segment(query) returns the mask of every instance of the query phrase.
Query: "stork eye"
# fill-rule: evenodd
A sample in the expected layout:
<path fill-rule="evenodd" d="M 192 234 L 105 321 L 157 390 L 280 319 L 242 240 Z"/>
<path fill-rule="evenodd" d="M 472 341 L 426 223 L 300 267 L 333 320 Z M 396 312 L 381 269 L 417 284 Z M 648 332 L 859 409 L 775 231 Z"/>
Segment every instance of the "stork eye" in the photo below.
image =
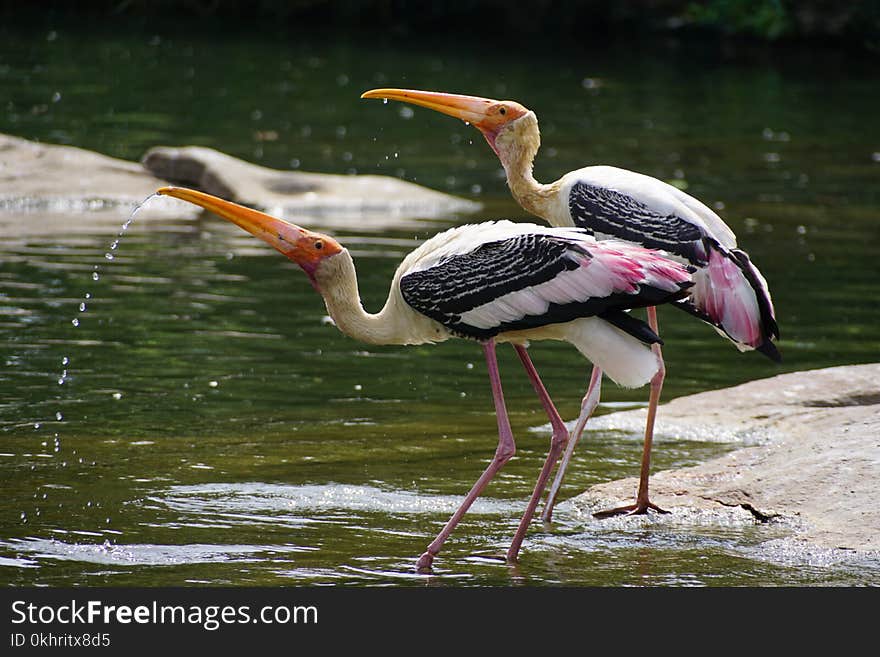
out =
<path fill-rule="evenodd" d="M 323 248 L 323 242 L 320 240 L 319 240 L 314 243 L 314 248 L 317 250 L 319 250 Z"/>
<path fill-rule="evenodd" d="M 505 115 L 507 110 L 506 109 L 504 106 L 500 107 L 499 112 L 501 115 Z"/>

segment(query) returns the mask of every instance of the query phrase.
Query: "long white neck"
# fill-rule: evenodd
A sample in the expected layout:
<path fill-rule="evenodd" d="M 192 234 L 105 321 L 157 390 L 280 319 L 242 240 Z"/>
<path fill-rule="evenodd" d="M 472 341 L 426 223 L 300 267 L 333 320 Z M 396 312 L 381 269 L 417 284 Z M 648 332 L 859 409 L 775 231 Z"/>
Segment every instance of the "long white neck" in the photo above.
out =
<path fill-rule="evenodd" d="M 540 136 L 537 119 L 532 111 L 524 116 L 508 126 L 496 139 L 496 147 L 500 160 L 506 171 L 508 184 L 515 199 L 524 209 L 554 225 L 553 214 L 553 203 L 558 183 L 541 184 L 533 176 L 533 164 L 540 145 Z"/>
<path fill-rule="evenodd" d="M 415 312 L 405 304 L 397 289 L 396 278 L 384 307 L 376 314 L 369 313 L 363 307 L 360 297 L 355 267 L 349 252 L 344 249 L 337 254 L 322 261 L 314 275 L 314 281 L 325 302 L 328 313 L 340 331 L 353 338 L 369 344 L 414 344 L 445 339 L 447 335 L 440 335 L 439 324 Z"/>

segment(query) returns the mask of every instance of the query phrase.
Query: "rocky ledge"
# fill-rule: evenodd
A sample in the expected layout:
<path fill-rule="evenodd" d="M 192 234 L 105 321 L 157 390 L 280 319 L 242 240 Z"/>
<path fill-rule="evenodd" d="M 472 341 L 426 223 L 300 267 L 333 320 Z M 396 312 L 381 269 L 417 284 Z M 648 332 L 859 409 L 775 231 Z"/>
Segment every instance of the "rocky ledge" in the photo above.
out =
<path fill-rule="evenodd" d="M 421 221 L 457 213 L 467 214 L 480 210 L 480 204 L 386 176 L 371 175 L 349 176 L 278 170 L 258 166 L 211 149 L 198 147 L 168 148 L 159 146 L 148 151 L 140 163 L 117 159 L 75 147 L 44 144 L 0 134 L 0 233 L 7 234 L 11 231 L 51 231 L 62 225 L 66 230 L 82 226 L 93 232 L 95 224 L 105 220 L 115 226 L 160 186 L 171 184 L 189 186 L 305 224 L 319 223 L 323 228 L 354 227 L 363 230 L 379 230 L 411 226 Z M 158 199 L 144 207 L 142 216 L 154 215 L 184 217 L 196 216 L 198 209 L 171 199 Z M 4 221 L 1 214 L 17 215 L 39 213 L 40 222 Z"/>
<path fill-rule="evenodd" d="M 688 518 L 701 523 L 728 522 L 732 517 L 784 527 L 790 539 L 809 549 L 844 550 L 880 554 L 880 512 L 874 498 L 880 475 L 880 364 L 866 364 L 790 373 L 729 388 L 682 397 L 662 405 L 658 414 L 655 450 L 662 450 L 664 438 L 697 437 L 702 440 L 734 441 L 743 447 L 697 466 L 658 472 L 651 479 L 651 501 L 672 512 L 668 515 L 652 515 L 648 522 L 687 522 Z M 597 484 L 569 502 L 578 514 L 590 519 L 593 511 L 632 502 L 637 486 L 636 478 Z M 603 415 L 592 422 L 592 429 L 642 431 L 646 410 L 640 409 Z M 609 522 L 645 522 L 644 517 L 623 517 Z"/>

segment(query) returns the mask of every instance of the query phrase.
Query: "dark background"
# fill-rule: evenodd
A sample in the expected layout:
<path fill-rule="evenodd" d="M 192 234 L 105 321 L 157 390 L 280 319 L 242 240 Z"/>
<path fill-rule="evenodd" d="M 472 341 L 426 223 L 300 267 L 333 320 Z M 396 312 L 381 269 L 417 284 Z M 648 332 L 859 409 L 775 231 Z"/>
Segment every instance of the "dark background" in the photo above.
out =
<path fill-rule="evenodd" d="M 384 36 L 426 35 L 438 29 L 475 34 L 517 47 L 520 39 L 562 40 L 579 43 L 632 38 L 657 33 L 727 36 L 758 41 L 824 43 L 876 53 L 880 50 L 880 3 L 876 0 L 841 2 L 830 0 L 711 0 L 703 3 L 684 0 L 539 0 L 522 5 L 506 0 L 468 0 L 442 3 L 405 0 L 87 0 L 79 1 L 51 0 L 23 3 L 19 0 L 0 0 L 0 18 L 4 23 L 65 20 L 128 22 L 136 25 L 158 21 L 197 23 L 206 28 L 218 27 L 292 32 L 318 27 L 380 29 Z"/>

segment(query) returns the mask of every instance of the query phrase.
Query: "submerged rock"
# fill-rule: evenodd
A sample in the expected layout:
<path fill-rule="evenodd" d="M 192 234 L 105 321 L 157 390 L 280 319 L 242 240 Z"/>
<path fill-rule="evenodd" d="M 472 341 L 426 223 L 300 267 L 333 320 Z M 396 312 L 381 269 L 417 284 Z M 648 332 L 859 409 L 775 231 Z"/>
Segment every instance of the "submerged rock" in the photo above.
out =
<path fill-rule="evenodd" d="M 62 229 L 67 234 L 79 231 L 91 233 L 100 232 L 105 225 L 108 233 L 117 231 L 120 223 L 133 209 L 166 182 L 151 175 L 138 163 L 125 161 L 75 147 L 44 144 L 6 135 L 0 135 L 0 236 L 51 234 Z M 143 213 L 182 217 L 196 217 L 199 211 L 172 205 L 162 198 L 163 202 L 152 204 Z M 22 215 L 35 219 L 22 221 Z M 71 220 L 71 215 L 76 215 L 78 220 Z"/>
<path fill-rule="evenodd" d="M 258 166 L 208 148 L 195 147 L 150 149 L 140 163 L 125 161 L 75 147 L 39 143 L 7 135 L 0 135 L 0 236 L 50 234 L 57 230 L 90 232 L 114 232 L 131 211 L 162 186 L 172 184 L 189 186 L 309 225 L 319 225 L 323 228 L 355 227 L 363 231 L 415 226 L 424 220 L 479 210 L 480 204 L 386 176 L 346 176 L 274 170 Z M 140 217 L 194 218 L 202 212 L 199 208 L 166 198 L 155 198 L 142 209 Z M 33 221 L 22 221 L 22 214 L 37 218 Z"/>
<path fill-rule="evenodd" d="M 880 512 L 875 500 L 880 471 L 880 363 L 837 367 L 786 374 L 725 389 L 681 397 L 662 405 L 658 413 L 655 451 L 662 450 L 664 439 L 736 440 L 745 446 L 699 466 L 659 472 L 651 478 L 651 500 L 671 512 L 671 516 L 652 516 L 658 520 L 684 518 L 697 513 L 705 524 L 707 512 L 725 524 L 733 513 L 760 523 L 778 523 L 791 532 L 791 541 L 813 548 L 880 552 Z M 639 482 L 636 477 L 593 486 L 570 502 L 586 518 L 599 509 L 632 503 Z M 642 431 L 646 410 L 640 409 L 597 417 L 591 428 Z M 622 519 L 637 522 L 636 517 Z"/>
<path fill-rule="evenodd" d="M 480 204 L 388 176 L 372 175 L 340 175 L 276 170 L 252 164 L 209 148 L 189 146 L 182 148 L 156 147 L 147 152 L 143 159 L 144 167 L 154 175 L 174 184 L 191 187 L 240 203 L 257 207 L 274 215 L 289 218 L 305 215 L 322 216 L 332 215 L 367 216 L 370 224 L 393 225 L 395 217 L 437 218 L 454 213 L 471 213 L 480 209 Z"/>

